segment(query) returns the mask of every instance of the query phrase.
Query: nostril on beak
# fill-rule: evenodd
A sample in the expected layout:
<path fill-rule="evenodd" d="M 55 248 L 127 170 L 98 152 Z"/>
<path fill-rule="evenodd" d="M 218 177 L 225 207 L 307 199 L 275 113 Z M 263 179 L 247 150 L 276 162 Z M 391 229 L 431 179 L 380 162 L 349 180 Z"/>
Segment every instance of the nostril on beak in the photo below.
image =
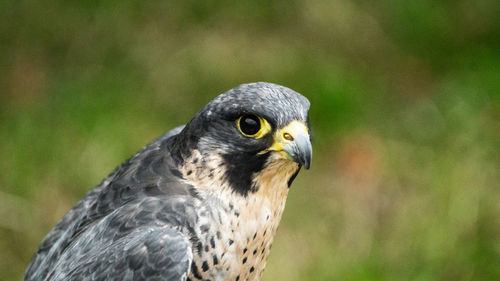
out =
<path fill-rule="evenodd" d="M 292 135 L 286 132 L 283 134 L 283 138 L 289 141 L 293 141 L 294 139 Z"/>

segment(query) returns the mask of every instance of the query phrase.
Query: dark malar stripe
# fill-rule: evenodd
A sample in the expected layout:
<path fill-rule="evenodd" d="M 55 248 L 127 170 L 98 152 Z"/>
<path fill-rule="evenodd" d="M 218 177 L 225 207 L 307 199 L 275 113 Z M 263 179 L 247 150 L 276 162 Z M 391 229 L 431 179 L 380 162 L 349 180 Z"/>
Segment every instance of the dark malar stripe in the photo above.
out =
<path fill-rule="evenodd" d="M 226 177 L 230 185 L 234 191 L 244 196 L 247 196 L 249 192 L 255 192 L 258 190 L 258 186 L 253 185 L 253 175 L 262 171 L 267 160 L 270 155 L 271 154 L 267 153 L 261 155 L 238 153 L 224 154 L 223 157 L 226 168 Z"/>

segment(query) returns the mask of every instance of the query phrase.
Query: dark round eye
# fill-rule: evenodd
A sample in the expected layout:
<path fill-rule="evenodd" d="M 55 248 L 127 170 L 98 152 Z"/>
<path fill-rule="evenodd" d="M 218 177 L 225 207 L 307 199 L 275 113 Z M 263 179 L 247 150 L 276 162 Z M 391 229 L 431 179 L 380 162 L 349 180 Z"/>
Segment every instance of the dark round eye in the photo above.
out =
<path fill-rule="evenodd" d="M 241 131 L 244 135 L 251 136 L 255 135 L 260 131 L 261 127 L 260 121 L 258 117 L 254 115 L 242 115 L 244 116 L 240 117 L 239 122 L 238 124 Z"/>

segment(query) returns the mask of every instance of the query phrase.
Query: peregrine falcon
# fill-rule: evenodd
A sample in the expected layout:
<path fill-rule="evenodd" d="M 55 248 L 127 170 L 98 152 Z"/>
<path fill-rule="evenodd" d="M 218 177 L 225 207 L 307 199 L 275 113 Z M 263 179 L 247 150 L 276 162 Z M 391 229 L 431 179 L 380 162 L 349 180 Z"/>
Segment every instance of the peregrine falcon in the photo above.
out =
<path fill-rule="evenodd" d="M 207 104 L 187 125 L 174 129 L 150 144 L 118 167 L 69 211 L 45 238 L 26 269 L 23 280 L 260 280 L 285 204 L 289 188 L 302 166 L 308 170 L 312 157 L 312 151 L 308 113 L 310 103 L 305 97 L 290 89 L 276 84 L 259 82 L 241 85 L 220 95 Z"/>

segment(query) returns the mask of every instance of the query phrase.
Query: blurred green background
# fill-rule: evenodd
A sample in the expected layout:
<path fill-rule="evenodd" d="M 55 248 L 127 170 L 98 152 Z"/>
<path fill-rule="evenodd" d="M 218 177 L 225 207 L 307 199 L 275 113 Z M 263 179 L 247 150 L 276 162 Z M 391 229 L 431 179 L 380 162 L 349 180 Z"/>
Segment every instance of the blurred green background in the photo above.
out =
<path fill-rule="evenodd" d="M 209 99 L 243 82 L 266 81 L 283 84 L 307 96 L 311 102 L 311 119 L 314 129 L 314 159 L 311 171 L 303 171 L 292 188 L 263 280 L 500 280 L 500 0 L 417 1 L 288 0 L 243 2 L 231 1 L 115 1 L 9 0 L 0 2 L 0 268 L 0 280 L 19 280 L 42 238 L 77 201 L 115 167 L 147 143 L 173 127 L 187 122 Z"/>

